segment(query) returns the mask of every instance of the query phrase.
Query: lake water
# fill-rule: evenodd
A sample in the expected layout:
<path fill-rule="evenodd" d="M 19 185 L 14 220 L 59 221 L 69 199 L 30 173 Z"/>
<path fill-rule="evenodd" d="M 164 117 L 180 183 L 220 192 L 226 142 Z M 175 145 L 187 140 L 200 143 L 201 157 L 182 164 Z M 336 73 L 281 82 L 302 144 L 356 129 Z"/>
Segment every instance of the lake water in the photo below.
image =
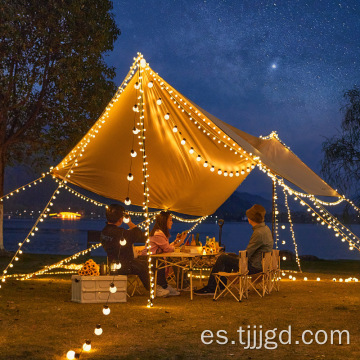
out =
<path fill-rule="evenodd" d="M 23 246 L 23 251 L 29 253 L 71 255 L 87 248 L 87 230 L 101 230 L 105 224 L 105 220 L 86 220 L 66 221 L 58 219 L 50 219 L 38 225 L 39 230 L 31 240 Z M 324 259 L 349 259 L 360 260 L 360 254 L 357 250 L 349 251 L 347 243 L 342 243 L 340 237 L 334 237 L 334 232 L 321 225 L 307 224 L 294 224 L 294 228 L 299 255 L 314 255 Z M 237 252 L 241 249 L 245 249 L 252 232 L 251 226 L 246 222 L 234 223 L 224 223 L 222 234 L 222 240 L 226 247 L 226 251 Z M 14 251 L 18 249 L 18 243 L 23 241 L 36 220 L 30 219 L 12 219 L 4 221 L 4 241 L 6 249 Z M 219 227 L 214 223 L 202 223 L 193 231 L 200 234 L 200 239 L 204 244 L 206 236 L 215 237 L 218 241 L 219 233 Z M 294 252 L 294 247 L 288 223 L 285 230 L 279 228 L 280 240 L 286 240 L 286 245 L 279 244 L 280 250 L 289 250 Z M 176 233 L 190 228 L 189 224 L 174 222 L 171 239 L 175 239 Z M 352 225 L 351 230 L 356 234 L 360 234 L 360 225 Z M 100 248 L 92 252 L 95 255 L 105 255 L 104 249 Z"/>

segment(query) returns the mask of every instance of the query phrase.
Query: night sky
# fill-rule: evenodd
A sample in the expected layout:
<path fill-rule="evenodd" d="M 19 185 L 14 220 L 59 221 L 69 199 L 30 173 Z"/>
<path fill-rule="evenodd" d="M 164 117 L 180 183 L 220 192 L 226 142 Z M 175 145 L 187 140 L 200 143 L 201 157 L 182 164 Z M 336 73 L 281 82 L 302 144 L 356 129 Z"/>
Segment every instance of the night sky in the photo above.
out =
<path fill-rule="evenodd" d="M 340 108 L 343 103 L 343 93 L 357 84 L 360 77 L 360 6 L 358 0 L 344 1 L 294 1 L 222 1 L 218 0 L 188 1 L 170 0 L 164 1 L 114 0 L 116 21 L 122 32 L 112 53 L 107 57 L 107 62 L 116 67 L 117 75 L 115 82 L 120 86 L 137 52 L 141 52 L 154 70 L 179 91 L 206 110 L 226 122 L 256 136 L 267 135 L 275 129 L 283 141 L 307 164 L 316 172 L 320 171 L 321 145 L 325 138 L 337 134 L 342 116 Z M 247 181 L 243 190 L 251 190 L 251 181 Z"/>

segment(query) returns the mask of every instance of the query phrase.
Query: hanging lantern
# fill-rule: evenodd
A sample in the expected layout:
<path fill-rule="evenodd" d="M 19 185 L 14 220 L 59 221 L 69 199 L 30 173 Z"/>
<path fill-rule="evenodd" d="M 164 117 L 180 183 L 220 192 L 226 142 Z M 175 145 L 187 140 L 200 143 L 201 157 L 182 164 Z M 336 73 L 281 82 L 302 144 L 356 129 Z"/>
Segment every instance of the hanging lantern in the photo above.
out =
<path fill-rule="evenodd" d="M 83 345 L 83 350 L 87 352 L 89 352 L 91 349 L 91 342 L 90 340 L 86 340 L 84 344 Z"/>
<path fill-rule="evenodd" d="M 108 305 L 104 305 L 103 308 L 103 314 L 105 315 L 109 315 L 110 313 L 110 307 L 109 309 Z"/>
<path fill-rule="evenodd" d="M 96 335 L 100 336 L 103 332 L 103 331 L 100 324 L 97 324 L 95 329 L 94 331 L 95 335 Z"/>
<path fill-rule="evenodd" d="M 116 293 L 117 289 L 117 288 L 113 282 L 112 284 L 111 282 L 109 291 L 112 293 Z"/>

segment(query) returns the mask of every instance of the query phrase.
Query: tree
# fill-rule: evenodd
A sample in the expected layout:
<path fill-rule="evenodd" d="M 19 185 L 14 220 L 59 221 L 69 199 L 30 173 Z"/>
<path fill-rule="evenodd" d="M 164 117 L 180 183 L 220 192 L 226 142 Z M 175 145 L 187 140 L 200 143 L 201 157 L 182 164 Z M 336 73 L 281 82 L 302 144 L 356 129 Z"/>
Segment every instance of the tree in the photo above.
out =
<path fill-rule="evenodd" d="M 341 129 L 338 135 L 326 140 L 322 146 L 324 157 L 321 163 L 322 168 L 321 171 L 326 180 L 339 189 L 343 194 L 353 194 L 358 200 L 360 197 L 360 190 L 359 186 L 360 174 L 360 93 L 359 88 L 355 86 L 353 89 L 349 90 L 344 93 L 345 104 L 342 108 L 344 115 L 341 125 Z"/>
<path fill-rule="evenodd" d="M 0 156 L 0 196 L 3 196 L 4 176 L 5 166 L 26 161 L 39 166 L 48 165 L 68 152 L 95 121 L 114 93 L 116 89 L 111 79 L 115 76 L 115 69 L 107 65 L 104 60 L 105 54 L 113 49 L 113 45 L 120 33 L 112 13 L 112 2 L 108 0 L 53 0 L 43 1 L 21 0 L 2 0 L 0 7 Z M 4 250 L 2 229 L 3 209 L 0 204 L 0 250 Z"/>

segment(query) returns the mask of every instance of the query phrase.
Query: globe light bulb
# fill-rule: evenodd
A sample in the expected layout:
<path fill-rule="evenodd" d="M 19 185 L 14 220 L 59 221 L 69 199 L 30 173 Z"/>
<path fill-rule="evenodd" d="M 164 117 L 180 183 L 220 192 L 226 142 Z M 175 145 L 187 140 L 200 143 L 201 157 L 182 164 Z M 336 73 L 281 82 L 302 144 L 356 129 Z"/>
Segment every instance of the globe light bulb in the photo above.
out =
<path fill-rule="evenodd" d="M 241 175 L 244 175 L 245 173 L 245 171 L 243 170 L 241 170 Z"/>
<path fill-rule="evenodd" d="M 133 177 L 132 173 L 129 173 L 127 177 L 128 181 L 132 181 L 134 177 Z"/>
<path fill-rule="evenodd" d="M 137 104 L 135 104 L 132 109 L 133 109 L 134 112 L 139 112 L 139 109 Z"/>
<path fill-rule="evenodd" d="M 135 150 L 131 150 L 131 157 L 136 157 L 137 156 L 137 152 Z"/>
<path fill-rule="evenodd" d="M 162 103 L 162 101 L 160 97 L 159 99 L 157 99 L 156 103 L 158 104 L 156 105 L 161 105 Z"/>
<path fill-rule="evenodd" d="M 222 174 L 222 170 L 220 169 L 218 169 L 218 174 L 221 175 Z"/>
<path fill-rule="evenodd" d="M 136 89 L 139 89 L 140 87 L 140 83 L 138 82 L 137 81 L 134 85 L 135 90 Z"/>
<path fill-rule="evenodd" d="M 83 350 L 87 352 L 89 352 L 91 349 L 91 342 L 90 340 L 86 340 L 84 344 L 83 345 Z"/>
<path fill-rule="evenodd" d="M 135 135 L 139 133 L 141 131 L 135 127 L 132 129 L 132 131 Z"/>
<path fill-rule="evenodd" d="M 143 68 L 147 67 L 146 66 L 146 61 L 143 57 L 140 61 L 140 66 Z"/>
<path fill-rule="evenodd" d="M 105 315 L 109 315 L 110 313 L 110 308 L 106 305 L 104 305 L 103 308 L 103 314 Z"/>
<path fill-rule="evenodd" d="M 238 171 L 236 171 L 235 175 L 238 177 L 240 175 Z"/>
<path fill-rule="evenodd" d="M 199 161 L 201 161 L 201 157 L 202 156 L 198 155 L 196 160 Z"/>
<path fill-rule="evenodd" d="M 153 86 L 153 82 L 151 81 L 147 84 L 149 88 L 152 88 Z"/>
<path fill-rule="evenodd" d="M 97 324 L 95 329 L 94 331 L 95 335 L 96 335 L 100 336 L 103 332 L 103 329 L 102 329 L 100 324 Z"/>
<path fill-rule="evenodd" d="M 234 176 L 233 172 L 230 172 L 229 175 L 229 177 L 233 177 Z"/>
<path fill-rule="evenodd" d="M 177 126 L 175 125 L 172 130 L 173 130 L 173 131 L 175 134 L 178 130 Z"/>
<path fill-rule="evenodd" d="M 120 262 L 117 262 L 115 265 L 115 266 L 117 270 L 121 269 L 122 266 Z"/>
<path fill-rule="evenodd" d="M 203 165 L 205 168 L 208 167 L 208 162 L 206 160 Z"/>
<path fill-rule="evenodd" d="M 284 225 L 282 225 L 281 228 L 284 229 L 287 227 Z"/>
<path fill-rule="evenodd" d="M 214 166 L 212 166 L 210 170 L 212 172 L 216 171 L 215 170 Z"/>
<path fill-rule="evenodd" d="M 129 224 L 130 219 L 131 218 L 127 215 L 125 215 L 123 219 L 123 222 L 127 224 L 128 222 Z"/>
<path fill-rule="evenodd" d="M 125 246 L 127 242 L 126 243 L 126 239 L 121 239 L 119 242 L 121 246 Z"/>
<path fill-rule="evenodd" d="M 131 203 L 131 201 L 129 197 L 127 197 L 124 202 L 126 206 L 127 205 L 130 205 Z"/>
<path fill-rule="evenodd" d="M 75 359 L 75 353 L 76 355 L 75 351 L 71 350 L 70 349 L 67 353 L 67 358 L 68 360 L 72 360 Z"/>
<path fill-rule="evenodd" d="M 167 120 L 169 120 L 170 116 L 170 114 L 168 113 L 164 115 L 164 119 Z"/>
<path fill-rule="evenodd" d="M 185 145 L 186 141 L 186 140 L 184 137 L 181 141 L 181 145 Z"/>
<path fill-rule="evenodd" d="M 194 153 L 194 150 L 192 146 L 189 150 L 189 153 L 192 154 Z"/>
<path fill-rule="evenodd" d="M 109 289 L 111 293 L 116 293 L 117 289 L 117 288 L 114 283 L 111 283 L 110 285 L 110 289 Z"/>
<path fill-rule="evenodd" d="M 224 176 L 227 177 L 228 176 L 228 172 L 226 171 L 224 171 Z"/>

